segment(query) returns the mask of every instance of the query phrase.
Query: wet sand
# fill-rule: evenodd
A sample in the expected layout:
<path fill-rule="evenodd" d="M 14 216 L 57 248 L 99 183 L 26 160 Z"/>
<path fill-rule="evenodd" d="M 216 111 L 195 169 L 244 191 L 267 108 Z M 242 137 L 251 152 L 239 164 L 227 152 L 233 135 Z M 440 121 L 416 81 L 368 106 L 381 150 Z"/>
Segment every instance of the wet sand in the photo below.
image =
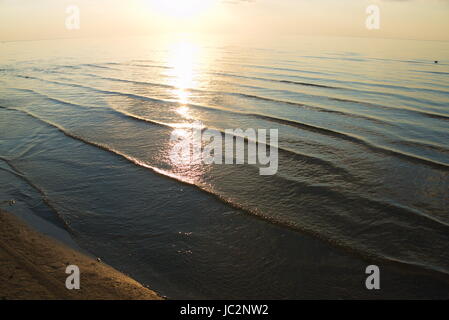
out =
<path fill-rule="evenodd" d="M 0 299 L 85 299 L 89 300 L 104 299 L 120 300 L 125 299 L 140 299 L 157 300 L 162 299 L 158 294 L 144 287 L 134 280 L 105 264 L 72 249 L 55 240 L 35 231 L 10 213 L 0 210 Z M 65 285 L 66 279 L 69 275 L 65 273 L 67 265 L 77 265 L 80 270 L 80 290 L 68 290 Z"/>

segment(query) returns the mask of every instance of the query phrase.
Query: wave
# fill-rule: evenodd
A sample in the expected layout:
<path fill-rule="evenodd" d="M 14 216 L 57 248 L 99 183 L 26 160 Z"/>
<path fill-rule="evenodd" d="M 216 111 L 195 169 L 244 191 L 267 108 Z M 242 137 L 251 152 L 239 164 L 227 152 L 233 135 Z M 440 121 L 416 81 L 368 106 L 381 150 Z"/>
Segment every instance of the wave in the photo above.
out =
<path fill-rule="evenodd" d="M 343 90 L 356 93 L 362 94 L 366 94 L 371 95 L 376 94 L 384 96 L 389 96 L 408 101 L 417 102 L 422 103 L 428 105 L 434 105 L 439 106 L 445 108 L 446 104 L 428 100 L 421 98 L 416 98 L 406 95 L 396 93 L 386 92 L 382 92 L 367 90 L 356 89 L 352 87 L 331 86 L 318 84 L 314 83 L 294 81 L 293 80 L 277 79 L 261 77 L 239 75 L 235 74 L 219 72 L 213 72 L 213 74 L 228 77 L 239 78 L 243 79 L 269 82 L 282 83 L 286 83 L 298 85 L 303 86 L 311 86 L 325 88 L 335 90 Z M 433 93 L 437 92 L 440 94 L 449 95 L 449 92 L 433 89 L 415 88 L 411 88 L 401 87 L 405 90 L 410 91 L 424 91 L 428 93 Z M 339 82 L 348 84 L 349 86 L 353 86 L 357 82 L 348 82 L 339 80 Z M 383 88 L 395 88 L 388 85 L 383 85 Z M 366 83 L 357 83 L 360 85 L 371 85 Z M 311 79 L 314 80 L 321 80 L 319 79 Z"/>
<path fill-rule="evenodd" d="M 289 149 L 288 148 L 278 147 L 278 151 L 281 153 L 286 153 L 289 158 L 298 158 L 316 164 L 325 165 L 327 168 L 332 170 L 333 172 L 342 174 L 351 180 L 355 180 L 355 177 L 346 170 L 342 168 L 338 167 L 331 163 L 325 160 L 296 152 Z M 133 120 L 141 121 L 155 125 L 166 127 L 171 129 L 176 127 L 174 125 L 150 119 L 131 114 L 122 110 L 112 109 L 115 114 L 129 118 Z M 69 102 L 59 99 L 53 98 L 41 93 L 35 91 L 30 89 L 17 89 L 37 94 L 51 101 L 68 105 L 73 106 L 85 108 L 92 108 L 87 106 L 86 106 Z M 226 134 L 222 130 L 215 128 L 209 128 L 215 130 L 219 132 L 224 136 Z M 245 142 L 252 141 L 245 137 Z M 254 115 L 260 117 L 264 117 L 261 115 Z M 276 119 L 279 120 L 290 121 L 283 119 Z M 273 147 L 268 144 L 264 144 L 267 146 Z M 373 200 L 365 199 L 367 201 L 371 201 Z M 203 130 L 209 129 L 205 127 Z M 298 182 L 296 179 L 292 181 Z M 377 203 L 375 200 L 373 203 Z M 445 222 L 439 221 L 441 223 Z"/>
<path fill-rule="evenodd" d="M 449 149 L 446 148 L 440 145 L 414 140 L 406 140 L 404 139 L 400 141 L 396 141 L 390 140 L 389 143 L 396 144 L 400 144 L 412 147 L 415 147 L 429 149 L 433 151 L 447 154 L 449 151 Z"/>
<path fill-rule="evenodd" d="M 351 113 L 338 110 L 330 109 L 297 102 L 276 99 L 249 94 L 220 91 L 214 91 L 186 88 L 193 92 L 214 93 L 221 94 L 232 95 L 250 98 L 266 101 L 271 101 L 277 103 L 282 103 L 302 107 L 306 107 L 321 112 L 325 112 L 339 114 L 355 118 L 365 119 L 371 121 L 392 126 L 395 125 L 384 119 L 380 119 L 369 116 Z M 419 109 L 407 107 L 398 108 L 374 103 L 351 99 L 309 94 L 306 95 L 313 98 L 322 98 L 334 101 L 361 105 L 386 110 L 394 110 L 410 112 L 431 118 L 442 120 L 449 120 L 449 115 L 442 114 L 437 112 L 425 111 Z M 177 88 L 171 85 L 142 81 L 131 80 L 100 76 L 88 73 L 82 73 L 85 75 L 106 80 L 114 81 L 118 81 L 169 88 Z M 296 93 L 286 90 L 281 90 L 287 94 Z M 33 78 L 33 77 L 17 75 L 18 77 Z M 34 77 L 35 79 L 46 81 L 50 81 L 47 80 Z M 260 87 L 256 87 L 248 86 L 255 89 L 261 89 Z M 312 86 L 315 84 L 306 84 Z M 237 76 L 240 77 L 247 77 L 245 76 Z M 334 87 L 333 88 L 338 89 L 338 87 Z"/>
<path fill-rule="evenodd" d="M 445 75 L 449 75 L 449 72 L 435 71 L 419 70 L 415 70 L 413 71 L 418 72 L 432 74 Z"/>
<path fill-rule="evenodd" d="M 434 118 L 442 120 L 449 120 L 449 115 L 442 114 L 437 112 L 425 111 L 419 109 L 407 107 L 402 107 L 400 108 L 389 106 L 368 102 L 357 100 L 345 98 L 339 98 L 335 97 L 312 94 L 308 94 L 300 93 L 303 95 L 314 98 L 322 98 L 330 100 L 335 101 L 354 104 L 386 110 L 391 111 L 391 110 L 404 111 L 411 113 L 417 114 L 431 118 Z M 260 97 L 261 99 L 268 100 L 277 101 L 287 103 L 291 103 L 312 108 L 315 108 L 323 110 L 329 110 L 326 112 L 331 112 L 335 110 L 329 109 L 296 102 L 291 102 L 283 100 L 277 100 L 272 98 L 268 98 Z M 276 89 L 277 92 L 288 94 L 295 94 L 296 92 L 286 90 L 282 90 Z M 351 115 L 359 117 L 367 117 L 372 120 L 376 118 L 350 113 L 344 113 L 347 115 Z M 246 87 L 253 89 L 262 89 L 261 87 L 245 85 L 239 84 L 239 86 Z M 386 119 L 382 119 L 384 120 L 379 120 L 384 123 L 388 123 Z M 342 111 L 335 111 L 338 112 L 344 112 Z"/>
<path fill-rule="evenodd" d="M 196 184 L 187 178 L 179 176 L 168 171 L 152 166 L 147 163 L 104 144 L 92 141 L 80 136 L 74 134 L 68 131 L 63 127 L 50 121 L 43 119 L 29 111 L 11 108 L 2 107 L 2 108 L 23 113 L 56 129 L 66 136 L 116 155 L 128 161 L 133 164 L 150 170 L 162 176 L 174 179 L 181 183 L 195 187 L 201 191 L 213 196 L 234 208 L 238 209 L 253 215 L 258 218 L 271 223 L 299 232 L 310 234 L 315 237 L 342 248 L 364 258 L 367 258 L 399 264 L 403 266 L 422 269 L 441 275 L 448 276 L 449 272 L 442 267 L 430 265 L 425 265 L 418 262 L 402 260 L 397 258 L 393 258 L 383 254 L 376 249 L 373 251 L 365 251 L 358 247 L 353 247 L 345 240 L 332 239 L 327 233 L 322 233 L 309 227 L 290 221 L 285 218 L 268 216 L 257 209 L 250 209 L 223 196 L 215 193 L 206 186 Z M 395 214 L 392 216 L 414 217 L 414 219 L 423 219 L 424 225 L 432 224 L 436 226 L 431 230 L 444 230 L 448 228 L 448 224 L 427 215 L 417 210 L 393 204 L 388 204 L 378 201 L 359 197 L 357 201 L 367 201 L 370 207 L 393 210 Z M 307 190 L 300 189 L 302 192 L 306 191 L 314 194 L 321 193 L 336 196 L 341 199 L 342 197 L 351 203 L 354 201 L 351 196 L 348 198 L 340 192 L 323 187 L 307 185 Z"/>
<path fill-rule="evenodd" d="M 371 94 L 376 94 L 380 92 L 365 90 L 355 89 L 353 84 L 364 86 L 380 88 L 393 89 L 405 91 L 414 91 L 433 94 L 449 95 L 449 91 L 428 88 L 412 87 L 370 82 L 370 83 L 351 80 L 352 81 L 329 79 L 325 78 L 324 80 L 340 83 L 347 86 L 338 86 L 325 84 L 321 84 L 310 82 L 280 79 L 250 76 L 232 74 L 234 73 L 218 72 L 209 71 L 205 73 L 231 77 L 243 78 L 245 79 L 266 81 L 298 85 L 303 86 L 310 86 L 320 88 L 345 90 Z M 308 71 L 297 69 L 282 68 L 257 65 L 249 65 L 237 64 L 237 65 L 257 68 L 284 71 L 290 71 L 307 73 L 321 75 L 328 75 L 324 73 Z M 160 65 L 144 64 L 121 64 L 128 66 L 135 66 L 153 68 L 173 69 L 172 67 Z M 413 99 L 413 98 L 399 94 L 381 92 L 384 95 L 391 95 L 403 99 Z M 323 78 L 317 78 L 300 76 L 308 81 L 323 81 Z M 283 74 L 272 74 L 281 77 L 287 75 Z M 429 102 L 425 99 L 424 103 L 435 103 L 433 102 Z M 423 99 L 415 99 L 414 100 L 420 101 Z M 287 76 L 291 78 L 296 76 Z"/>
<path fill-rule="evenodd" d="M 71 235 L 76 236 L 76 233 L 64 219 L 63 217 L 51 202 L 48 196 L 45 191 L 34 183 L 22 172 L 14 165 L 12 161 L 4 157 L 0 156 L 0 160 L 6 163 L 13 171 L 8 171 L 25 182 L 38 192 L 41 196 L 42 200 L 45 204 L 54 214 L 57 219 L 57 223 L 60 223 L 62 227 L 66 229 Z M 9 110 L 20 111 L 20 110 L 8 108 L 1 106 L 0 107 L 1 108 Z"/>
<path fill-rule="evenodd" d="M 331 113 L 336 114 L 342 115 L 347 117 L 363 119 L 374 122 L 384 125 L 395 126 L 392 123 L 376 118 L 364 115 L 356 114 L 333 109 L 329 109 L 302 103 L 265 97 L 256 95 L 234 92 L 206 90 L 187 88 L 189 91 L 201 93 L 216 94 L 221 94 L 240 97 L 253 99 L 261 101 L 266 101 L 275 103 L 284 104 L 310 109 L 319 112 Z M 156 83 L 145 81 L 140 81 L 124 79 L 109 77 L 100 76 L 93 74 L 87 73 L 83 73 L 83 75 L 105 80 L 112 81 L 145 85 L 173 89 L 177 89 L 177 87 L 171 85 Z"/>
<path fill-rule="evenodd" d="M 411 112 L 428 117 L 443 120 L 449 120 L 449 115 L 438 113 L 439 112 L 425 111 L 410 107 L 405 107 L 399 108 L 372 103 L 358 100 L 311 94 L 306 94 L 307 96 L 327 99 L 335 101 L 356 104 L 388 110 L 395 110 Z M 216 93 L 239 95 L 243 97 L 251 97 L 257 99 L 300 106 L 306 106 L 314 109 L 318 111 L 331 112 L 338 113 L 353 117 L 362 118 L 373 121 L 381 121 L 386 124 L 386 120 L 379 120 L 372 117 L 324 108 L 301 103 L 275 99 L 240 93 L 218 92 Z M 223 73 L 213 73 L 215 74 L 256 80 L 267 81 L 317 87 L 332 89 L 351 90 L 369 94 L 378 93 L 374 91 L 366 91 L 341 87 L 323 85 L 305 82 L 299 82 L 288 80 L 281 80 L 246 76 Z M 106 80 L 117 81 L 122 81 L 139 84 L 145 84 L 163 87 L 167 87 L 176 88 L 173 86 L 157 83 L 114 78 L 95 75 L 88 73 L 83 73 L 92 77 L 102 78 Z M 205 92 L 214 93 L 214 91 L 187 88 L 194 92 Z M 423 102 L 422 99 L 418 99 L 411 97 L 406 97 L 406 99 L 418 102 Z M 421 89 L 447 94 L 449 95 L 449 92 L 429 89 Z M 296 93 L 286 90 L 282 90 L 282 92 L 289 93 L 287 94 Z M 396 95 L 400 98 L 403 98 L 404 96 L 391 93 L 390 95 Z M 435 104 L 434 102 L 424 101 L 426 103 L 431 104 Z M 437 104 L 445 108 L 446 104 Z M 253 87 L 257 89 L 262 89 L 259 87 Z M 409 88 L 410 90 L 414 90 L 416 88 Z"/>
<path fill-rule="evenodd" d="M 280 83 L 284 83 L 293 84 L 304 86 L 310 86 L 319 88 L 336 89 L 342 89 L 342 88 L 334 86 L 324 85 L 312 83 L 305 82 L 301 82 L 289 80 L 282 80 L 268 79 L 271 81 L 276 81 Z"/>
<path fill-rule="evenodd" d="M 353 61 L 360 62 L 367 61 L 367 59 L 363 58 L 358 58 L 340 57 L 336 58 L 336 57 L 315 56 L 300 56 L 303 58 L 308 58 L 326 60 L 338 60 L 349 61 Z"/>
<path fill-rule="evenodd" d="M 305 123 L 270 116 L 261 114 L 249 113 L 241 112 L 223 108 L 215 108 L 192 104 L 188 105 L 195 108 L 211 109 L 222 112 L 249 116 L 295 127 L 318 133 L 356 143 L 378 153 L 394 156 L 411 162 L 423 164 L 434 168 L 448 170 L 449 168 L 449 164 L 426 158 L 390 148 L 384 146 L 380 146 L 354 135 Z M 104 90 L 82 85 L 42 79 L 37 78 L 35 79 L 45 81 L 47 82 L 77 87 L 105 94 L 120 95 L 139 100 L 156 102 L 162 104 L 172 104 L 176 102 L 159 99 L 133 94 Z"/>
<path fill-rule="evenodd" d="M 91 67 L 95 68 L 104 69 L 117 70 L 116 68 L 112 68 L 107 66 L 99 65 L 101 64 L 95 64 L 87 63 L 85 64 L 81 64 L 81 66 Z"/>
<path fill-rule="evenodd" d="M 249 65 L 239 64 L 231 63 L 234 65 L 238 65 L 251 68 L 265 69 L 270 70 L 284 71 L 293 72 L 303 73 L 321 75 L 329 75 L 329 73 L 320 72 L 307 70 L 299 69 L 288 68 L 280 67 L 273 67 L 261 65 Z"/>
<path fill-rule="evenodd" d="M 356 101 L 356 100 L 337 98 L 329 98 L 329 99 L 337 101 L 350 103 L 359 104 L 370 107 L 375 107 L 384 109 L 389 110 L 395 110 L 412 112 L 426 117 L 433 118 L 441 120 L 449 120 L 449 115 L 446 115 L 438 113 L 419 110 L 414 108 L 401 108 L 389 107 L 377 104 L 365 102 Z"/>
<path fill-rule="evenodd" d="M 299 159 L 306 162 L 323 166 L 335 173 L 338 173 L 350 180 L 355 180 L 355 177 L 347 170 L 341 167 L 337 166 L 331 162 L 323 159 L 298 152 L 285 147 L 275 147 L 267 143 L 263 143 L 257 142 L 269 148 L 276 148 L 280 154 L 285 154 L 291 159 Z M 156 125 L 171 129 L 179 128 L 177 124 L 171 124 L 139 116 L 119 109 L 111 108 L 107 110 L 110 110 L 119 116 L 132 120 L 145 122 L 154 125 Z M 36 94 L 49 100 L 50 101 L 80 108 L 92 108 L 92 107 L 70 102 L 55 98 L 49 96 L 31 89 L 14 88 L 17 90 Z M 225 132 L 219 128 L 209 127 L 204 127 L 203 130 L 212 129 L 221 133 L 222 136 L 225 136 Z M 244 142 L 256 142 L 244 137 L 244 138 Z M 238 136 L 234 135 L 232 136 L 236 137 Z"/>
<path fill-rule="evenodd" d="M 348 117 L 367 120 L 373 122 L 383 125 L 387 125 L 393 127 L 396 125 L 384 119 L 375 118 L 370 116 L 351 113 L 339 110 L 325 108 L 303 103 L 286 100 L 275 99 L 256 95 L 235 92 L 217 91 L 186 88 L 192 92 L 220 94 L 235 96 L 263 101 L 289 105 L 297 107 L 304 108 L 320 112 L 342 115 Z M 83 75 L 105 80 L 112 81 L 145 85 L 173 89 L 177 89 L 177 87 L 170 85 L 157 83 L 116 78 L 100 76 L 88 73 L 83 73 Z M 362 102 L 351 100 L 345 100 L 336 98 L 332 98 L 337 101 L 357 103 L 358 104 L 362 104 Z M 58 82 L 56 81 L 33 77 L 26 76 L 27 79 L 32 78 L 43 81 L 52 82 Z M 372 104 L 368 105 L 389 109 L 389 107 L 380 106 Z M 60 83 L 62 84 L 71 85 L 67 83 Z"/>

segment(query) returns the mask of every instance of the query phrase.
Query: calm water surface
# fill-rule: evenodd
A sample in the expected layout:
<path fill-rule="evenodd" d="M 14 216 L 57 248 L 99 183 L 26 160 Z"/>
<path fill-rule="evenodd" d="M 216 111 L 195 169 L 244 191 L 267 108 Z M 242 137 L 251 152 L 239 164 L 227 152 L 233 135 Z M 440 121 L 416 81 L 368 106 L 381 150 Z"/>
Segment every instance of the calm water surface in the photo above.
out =
<path fill-rule="evenodd" d="M 301 37 L 256 43 L 179 36 L 168 38 L 97 39 L 9 42 L 0 44 L 0 197 L 18 201 L 13 210 L 36 214 L 67 229 L 81 246 L 169 298 L 449 298 L 449 42 Z M 208 127 L 223 131 L 229 128 L 262 128 L 279 130 L 279 172 L 272 176 L 260 176 L 258 165 L 186 165 L 170 159 L 172 131 L 182 131 L 196 120 Z M 381 266 L 383 288 L 375 293 L 365 289 L 365 267 L 371 263 Z"/>

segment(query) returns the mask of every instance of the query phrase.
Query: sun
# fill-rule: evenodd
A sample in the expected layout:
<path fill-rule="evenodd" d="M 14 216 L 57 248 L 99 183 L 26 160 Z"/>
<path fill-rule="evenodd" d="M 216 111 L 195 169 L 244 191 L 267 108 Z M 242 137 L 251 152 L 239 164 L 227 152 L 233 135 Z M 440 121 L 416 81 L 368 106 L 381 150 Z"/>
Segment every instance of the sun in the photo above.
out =
<path fill-rule="evenodd" d="M 174 17 L 179 18 L 189 18 L 194 17 L 203 13 L 212 8 L 219 0 L 150 0 L 151 6 L 157 11 L 165 15 Z"/>

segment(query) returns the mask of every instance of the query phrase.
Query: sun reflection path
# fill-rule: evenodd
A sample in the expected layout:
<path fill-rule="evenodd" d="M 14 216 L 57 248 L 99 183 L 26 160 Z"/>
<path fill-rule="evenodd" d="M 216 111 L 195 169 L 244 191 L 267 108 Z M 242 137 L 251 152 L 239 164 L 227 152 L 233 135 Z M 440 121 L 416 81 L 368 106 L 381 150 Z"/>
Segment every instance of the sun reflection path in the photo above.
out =
<path fill-rule="evenodd" d="M 171 69 L 169 75 L 172 79 L 172 84 L 175 88 L 173 91 L 179 103 L 185 105 L 190 101 L 191 92 L 188 90 L 196 86 L 195 75 L 195 68 L 197 68 L 199 57 L 199 47 L 192 42 L 186 40 L 182 40 L 173 45 L 170 51 L 170 56 L 168 64 Z"/>
<path fill-rule="evenodd" d="M 192 183 L 200 183 L 201 185 L 202 178 L 207 172 L 208 168 L 205 164 L 201 162 L 201 138 L 196 135 L 204 129 L 204 125 L 199 122 L 192 122 L 188 126 L 180 128 L 174 128 L 171 133 L 170 143 L 168 147 L 166 156 L 171 166 L 171 172 L 176 175 L 182 177 Z M 199 150 L 194 145 L 194 141 L 199 138 Z"/>
<path fill-rule="evenodd" d="M 195 161 L 194 152 L 194 148 L 190 144 L 193 140 L 195 128 L 204 129 L 204 125 L 197 121 L 202 121 L 189 105 L 192 101 L 192 90 L 198 87 L 201 75 L 200 66 L 204 66 L 204 57 L 200 53 L 200 46 L 189 39 L 184 38 L 171 45 L 168 56 L 167 65 L 170 69 L 164 74 L 168 77 L 170 85 L 175 87 L 170 91 L 178 105 L 175 110 L 178 117 L 172 125 L 173 129 L 171 135 L 172 137 L 168 146 L 166 156 L 171 166 L 171 172 L 191 182 L 198 183 L 202 182 L 202 177 L 206 174 L 208 167 L 201 162 Z M 187 152 L 179 152 L 181 150 Z"/>
<path fill-rule="evenodd" d="M 190 114 L 190 110 L 188 106 L 183 105 L 176 109 L 176 111 L 177 113 L 185 118 L 191 118 Z"/>

